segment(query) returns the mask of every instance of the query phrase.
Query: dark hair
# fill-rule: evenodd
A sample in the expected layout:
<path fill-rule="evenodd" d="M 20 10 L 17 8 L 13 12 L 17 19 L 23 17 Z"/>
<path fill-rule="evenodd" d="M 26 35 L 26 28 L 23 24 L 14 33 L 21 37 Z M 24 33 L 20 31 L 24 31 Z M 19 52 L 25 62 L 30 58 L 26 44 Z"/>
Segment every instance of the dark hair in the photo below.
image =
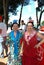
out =
<path fill-rule="evenodd" d="M 21 22 L 24 22 L 24 20 L 21 20 Z"/>
<path fill-rule="evenodd" d="M 30 23 L 34 26 L 33 22 L 28 22 L 27 25 Z"/>
<path fill-rule="evenodd" d="M 11 31 L 13 26 L 15 24 L 19 25 L 17 24 L 19 23 L 15 22 L 11 25 Z"/>

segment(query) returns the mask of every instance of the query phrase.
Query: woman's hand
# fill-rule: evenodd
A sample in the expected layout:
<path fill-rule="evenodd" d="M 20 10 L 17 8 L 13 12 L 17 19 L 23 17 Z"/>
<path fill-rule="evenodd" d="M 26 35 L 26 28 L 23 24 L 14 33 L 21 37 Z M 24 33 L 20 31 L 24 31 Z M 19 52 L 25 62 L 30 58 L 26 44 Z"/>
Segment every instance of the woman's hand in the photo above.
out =
<path fill-rule="evenodd" d="M 37 44 L 33 47 L 35 48 L 39 48 L 40 46 L 41 45 Z"/>
<path fill-rule="evenodd" d="M 19 56 L 23 56 L 23 51 L 20 51 Z"/>

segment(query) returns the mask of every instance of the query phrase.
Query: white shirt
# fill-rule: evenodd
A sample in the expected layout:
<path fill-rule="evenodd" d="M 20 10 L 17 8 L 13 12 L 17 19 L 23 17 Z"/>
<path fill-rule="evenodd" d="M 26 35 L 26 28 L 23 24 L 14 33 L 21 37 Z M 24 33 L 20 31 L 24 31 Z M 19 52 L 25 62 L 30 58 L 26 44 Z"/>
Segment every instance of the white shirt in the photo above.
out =
<path fill-rule="evenodd" d="M 2 29 L 2 33 L 1 36 L 3 37 L 7 36 L 7 32 L 6 34 L 7 31 L 7 27 L 5 23 L 4 22 L 0 22 L 0 29 Z"/>
<path fill-rule="evenodd" d="M 2 46 L 3 38 L 0 34 L 0 56 L 1 54 L 3 49 Z"/>
<path fill-rule="evenodd" d="M 25 32 L 26 28 L 26 25 L 21 25 L 19 29 L 19 30 L 22 29 L 22 32 Z"/>

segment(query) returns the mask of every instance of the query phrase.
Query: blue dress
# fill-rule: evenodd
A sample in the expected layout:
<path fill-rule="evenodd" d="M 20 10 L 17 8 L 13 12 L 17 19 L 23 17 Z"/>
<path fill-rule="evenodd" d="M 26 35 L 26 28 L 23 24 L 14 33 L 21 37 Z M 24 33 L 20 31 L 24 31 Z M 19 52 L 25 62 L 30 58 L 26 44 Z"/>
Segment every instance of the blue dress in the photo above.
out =
<path fill-rule="evenodd" d="M 14 59 L 18 61 L 15 62 L 15 65 L 18 65 L 16 64 L 21 65 L 21 61 L 17 59 L 19 59 L 19 52 L 20 44 L 20 40 L 22 36 L 22 33 L 18 31 L 17 32 L 15 37 L 14 35 L 14 31 L 12 30 L 9 34 L 9 35 L 11 38 L 11 39 L 14 43 Z M 11 50 L 10 49 L 10 51 L 11 51 Z"/>

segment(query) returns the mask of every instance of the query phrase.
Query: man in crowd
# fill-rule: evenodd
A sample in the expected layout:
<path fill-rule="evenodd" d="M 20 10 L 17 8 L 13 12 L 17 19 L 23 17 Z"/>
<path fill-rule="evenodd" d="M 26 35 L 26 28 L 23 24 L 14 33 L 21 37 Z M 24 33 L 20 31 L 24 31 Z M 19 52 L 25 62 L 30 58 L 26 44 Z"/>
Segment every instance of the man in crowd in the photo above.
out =
<path fill-rule="evenodd" d="M 6 31 L 7 31 L 7 27 L 4 21 L 3 22 L 3 18 L 0 14 L 0 29 L 2 29 L 2 31 L 1 36 L 2 36 L 4 40 L 3 47 L 3 55 L 4 53 L 4 48 L 7 56 L 7 54 L 8 49 L 5 43 L 7 34 Z"/>

